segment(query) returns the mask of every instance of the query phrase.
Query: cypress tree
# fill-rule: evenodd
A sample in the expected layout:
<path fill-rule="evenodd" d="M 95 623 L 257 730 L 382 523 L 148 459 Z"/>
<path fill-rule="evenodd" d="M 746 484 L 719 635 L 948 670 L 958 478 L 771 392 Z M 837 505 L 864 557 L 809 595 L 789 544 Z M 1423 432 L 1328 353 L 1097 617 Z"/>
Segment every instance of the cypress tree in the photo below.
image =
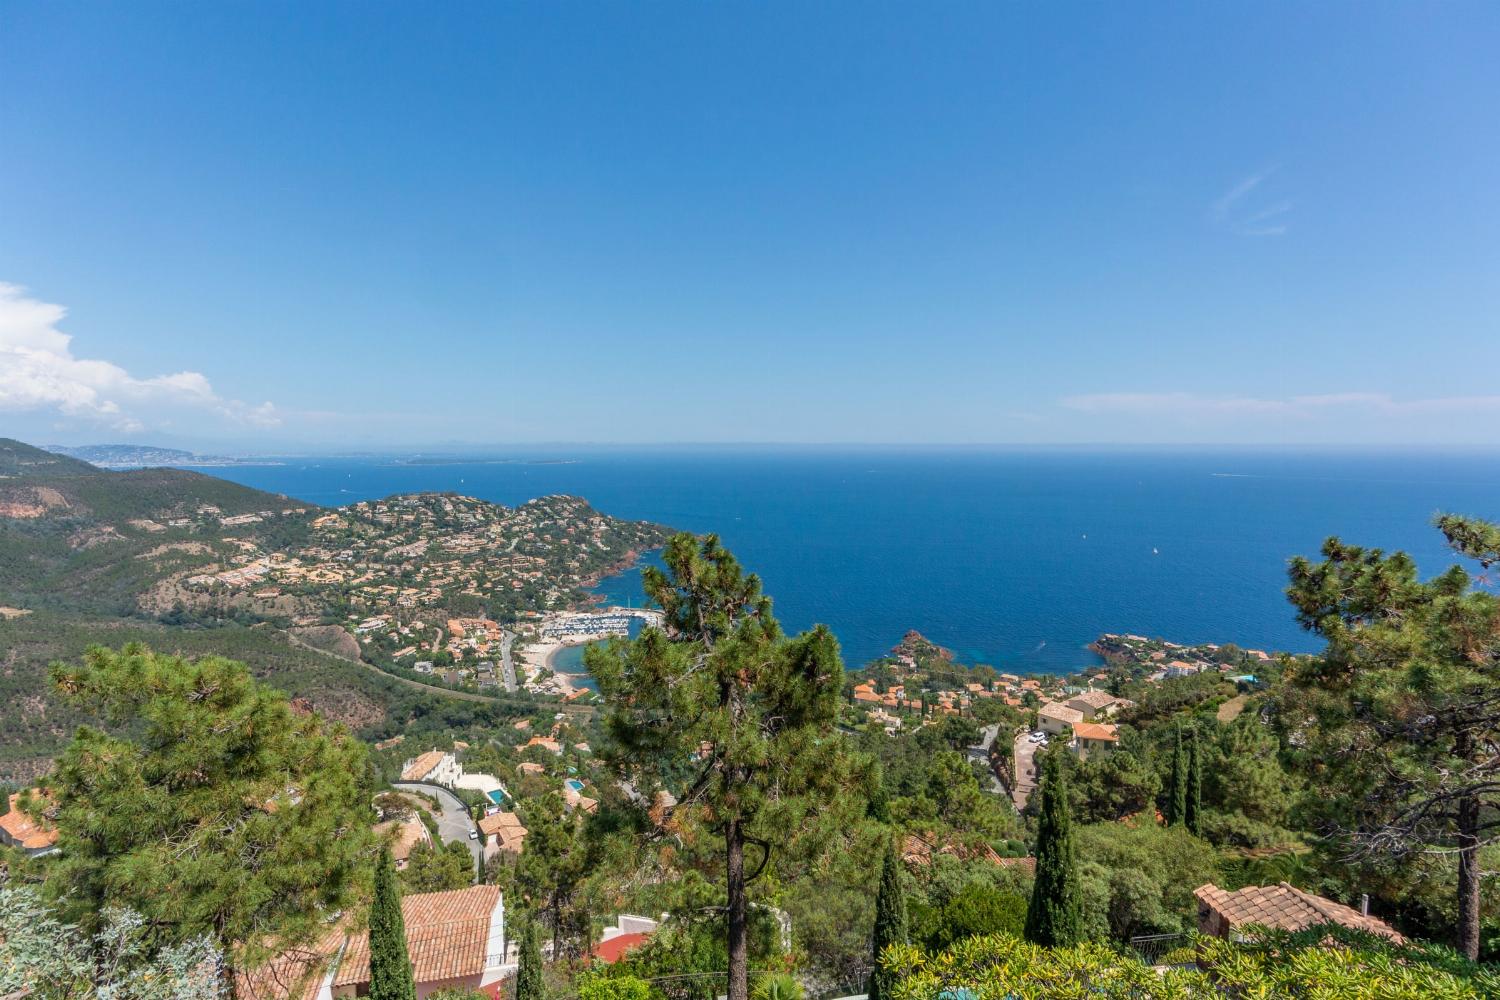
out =
<path fill-rule="evenodd" d="M 894 983 L 891 974 L 880 967 L 881 954 L 888 945 L 908 943 L 907 909 L 900 877 L 900 859 L 893 840 L 888 844 L 882 868 L 877 899 L 873 939 L 874 970 L 871 976 L 868 991 L 869 1000 L 888 1000 Z"/>
<path fill-rule="evenodd" d="M 1035 857 L 1036 873 L 1032 898 L 1027 912 L 1024 933 L 1027 940 L 1043 946 L 1071 946 L 1080 942 L 1082 938 L 1078 877 L 1076 867 L 1076 849 L 1072 832 L 1064 763 L 1059 750 L 1051 750 L 1045 756 L 1040 790 L 1041 801 Z"/>
<path fill-rule="evenodd" d="M 408 955 L 397 879 L 390 850 L 382 850 L 376 873 L 369 923 L 370 1000 L 415 1000 L 416 994 L 412 967 Z"/>
<path fill-rule="evenodd" d="M 1177 730 L 1165 815 L 1168 825 L 1174 826 L 1183 824 L 1186 818 L 1187 800 L 1187 764 L 1180 725 Z"/>
<path fill-rule="evenodd" d="M 544 993 L 540 947 L 536 924 L 535 920 L 528 916 L 523 925 L 520 941 L 520 951 L 514 1000 L 542 1000 Z"/>
<path fill-rule="evenodd" d="M 1197 731 L 1195 729 L 1191 735 L 1188 750 L 1187 775 L 1186 780 L 1184 821 L 1188 830 L 1195 835 L 1201 835 L 1201 786 L 1202 782 L 1200 749 Z"/>

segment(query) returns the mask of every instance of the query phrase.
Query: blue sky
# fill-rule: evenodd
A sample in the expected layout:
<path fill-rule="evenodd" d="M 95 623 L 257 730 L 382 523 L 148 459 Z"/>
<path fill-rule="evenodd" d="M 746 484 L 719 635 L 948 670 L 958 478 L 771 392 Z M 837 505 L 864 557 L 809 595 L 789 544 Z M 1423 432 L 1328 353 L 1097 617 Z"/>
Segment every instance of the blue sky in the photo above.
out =
<path fill-rule="evenodd" d="M 1500 444 L 1500 7 L 1490 3 L 1226 4 L 102 4 L 8 1 L 0 41 L 0 434 L 67 443 L 122 440 L 261 449 L 540 441 Z"/>

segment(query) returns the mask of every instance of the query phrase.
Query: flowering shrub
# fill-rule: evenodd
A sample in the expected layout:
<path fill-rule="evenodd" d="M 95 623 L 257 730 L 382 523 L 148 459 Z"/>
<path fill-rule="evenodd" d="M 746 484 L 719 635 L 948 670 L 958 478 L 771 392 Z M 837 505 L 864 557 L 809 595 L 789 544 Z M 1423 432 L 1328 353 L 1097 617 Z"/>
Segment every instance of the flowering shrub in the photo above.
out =
<path fill-rule="evenodd" d="M 1423 945 L 1397 946 L 1378 938 L 1331 926 L 1294 933 L 1263 931 L 1247 943 L 1195 936 L 1196 968 L 1159 968 L 1091 942 L 1068 948 L 1043 948 L 1003 934 L 971 938 L 933 956 L 910 946 L 890 946 L 882 956 L 882 964 L 897 975 L 893 1000 L 1126 1000 L 1214 1000 L 1262 998 L 1304 998 L 1314 1000 L 1472 1000 L 1500 996 L 1500 975 L 1493 969 L 1471 963 L 1449 949 Z"/>

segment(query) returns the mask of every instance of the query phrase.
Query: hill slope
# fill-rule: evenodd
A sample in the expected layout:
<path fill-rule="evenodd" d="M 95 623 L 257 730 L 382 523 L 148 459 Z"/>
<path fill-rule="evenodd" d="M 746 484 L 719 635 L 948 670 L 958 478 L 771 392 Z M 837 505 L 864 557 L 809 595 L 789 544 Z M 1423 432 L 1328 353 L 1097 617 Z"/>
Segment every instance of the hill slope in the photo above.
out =
<path fill-rule="evenodd" d="M 452 619 L 499 618 L 582 602 L 586 585 L 664 541 L 666 528 L 606 517 L 576 497 L 542 497 L 514 509 L 452 494 L 420 494 L 327 509 L 182 469 L 107 471 L 6 438 L 0 441 L 0 599 L 0 780 L 42 768 L 78 722 L 51 698 L 46 675 L 48 661 L 77 658 L 92 642 L 113 645 L 139 639 L 160 650 L 196 655 L 213 652 L 245 660 L 257 674 L 367 734 L 389 735 L 414 713 L 516 711 L 531 704 L 529 696 L 459 695 L 381 673 L 372 663 L 390 667 L 405 636 L 420 633 L 429 644 L 448 636 Z M 289 629 L 341 632 L 357 660 L 333 658 L 286 634 Z M 354 625 L 371 614 L 390 620 L 391 649 L 354 641 Z"/>

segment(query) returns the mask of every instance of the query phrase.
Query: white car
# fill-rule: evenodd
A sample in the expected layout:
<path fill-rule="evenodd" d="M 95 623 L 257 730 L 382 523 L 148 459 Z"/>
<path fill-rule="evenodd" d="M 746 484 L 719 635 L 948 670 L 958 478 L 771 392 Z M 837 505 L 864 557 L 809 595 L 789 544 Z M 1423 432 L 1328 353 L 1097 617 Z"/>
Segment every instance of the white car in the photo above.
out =
<path fill-rule="evenodd" d="M 469 840 L 477 840 L 479 835 L 478 830 L 471 830 L 469 833 Z"/>

